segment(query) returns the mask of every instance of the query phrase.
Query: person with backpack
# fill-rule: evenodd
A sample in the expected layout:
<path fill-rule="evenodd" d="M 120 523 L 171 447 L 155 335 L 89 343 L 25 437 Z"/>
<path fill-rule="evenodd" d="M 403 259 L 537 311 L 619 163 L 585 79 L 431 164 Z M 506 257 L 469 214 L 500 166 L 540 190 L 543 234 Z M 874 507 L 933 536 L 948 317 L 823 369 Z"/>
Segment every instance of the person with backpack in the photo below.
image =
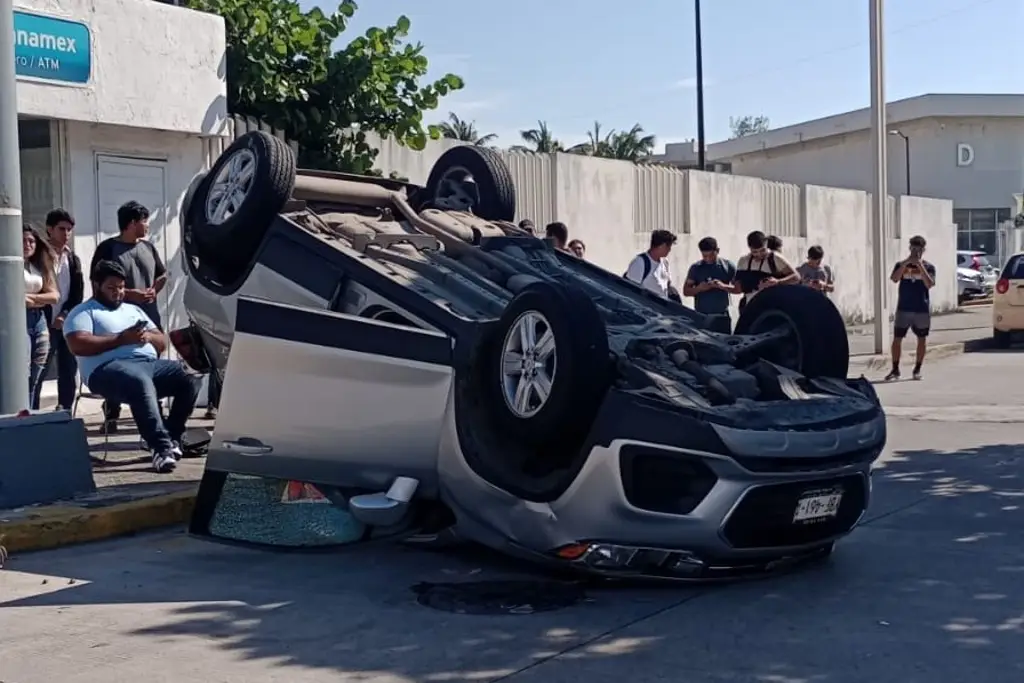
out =
<path fill-rule="evenodd" d="M 743 294 L 739 304 L 740 312 L 757 293 L 763 289 L 779 285 L 799 283 L 800 277 L 796 271 L 780 253 L 773 252 L 768 248 L 766 235 L 760 231 L 752 231 L 747 237 L 749 253 L 740 257 L 736 265 L 736 274 L 734 292 Z"/>
<path fill-rule="evenodd" d="M 669 269 L 668 256 L 677 239 L 675 235 L 666 230 L 654 230 L 651 235 L 649 250 L 637 255 L 630 263 L 624 275 L 625 278 L 654 293 L 680 303 L 681 297 L 673 285 Z"/>

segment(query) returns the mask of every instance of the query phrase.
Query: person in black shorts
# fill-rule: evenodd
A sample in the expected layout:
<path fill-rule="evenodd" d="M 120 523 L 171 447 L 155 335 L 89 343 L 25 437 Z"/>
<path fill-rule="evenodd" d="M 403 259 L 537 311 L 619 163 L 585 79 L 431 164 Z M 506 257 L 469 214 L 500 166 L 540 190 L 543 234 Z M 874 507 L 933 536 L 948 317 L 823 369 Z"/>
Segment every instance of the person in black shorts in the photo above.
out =
<path fill-rule="evenodd" d="M 885 379 L 888 381 L 900 378 L 900 363 L 903 339 L 909 330 L 913 331 L 917 339 L 915 364 L 913 370 L 913 379 L 921 379 L 921 370 L 927 347 L 927 339 L 930 329 L 930 289 L 935 285 L 936 271 L 934 265 L 922 258 L 927 241 L 921 236 L 914 236 L 909 240 L 910 252 L 908 257 L 897 263 L 891 275 L 891 280 L 898 285 L 898 297 L 894 320 L 894 336 L 891 347 L 892 361 L 892 369 Z"/>

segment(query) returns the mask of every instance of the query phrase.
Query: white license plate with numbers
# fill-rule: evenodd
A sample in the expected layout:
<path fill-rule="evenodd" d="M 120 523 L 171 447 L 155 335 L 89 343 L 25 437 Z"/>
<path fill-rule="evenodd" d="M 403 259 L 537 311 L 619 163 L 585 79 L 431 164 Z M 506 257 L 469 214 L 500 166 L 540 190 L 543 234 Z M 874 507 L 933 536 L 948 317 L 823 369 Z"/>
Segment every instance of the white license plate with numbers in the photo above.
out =
<path fill-rule="evenodd" d="M 833 518 L 837 515 L 843 494 L 841 490 L 811 492 L 801 497 L 797 503 L 793 518 L 794 523 L 822 521 Z"/>

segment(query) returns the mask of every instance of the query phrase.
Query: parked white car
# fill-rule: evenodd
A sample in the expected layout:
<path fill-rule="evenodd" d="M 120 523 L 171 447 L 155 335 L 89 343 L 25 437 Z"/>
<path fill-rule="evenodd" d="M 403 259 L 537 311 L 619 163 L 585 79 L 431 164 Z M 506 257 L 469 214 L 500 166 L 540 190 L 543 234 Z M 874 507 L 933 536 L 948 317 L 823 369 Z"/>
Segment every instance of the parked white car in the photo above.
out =
<path fill-rule="evenodd" d="M 991 295 L 999 276 L 1000 269 L 993 257 L 980 251 L 960 250 L 957 254 L 958 280 L 959 280 L 959 269 L 968 269 L 982 274 L 986 294 Z"/>
<path fill-rule="evenodd" d="M 958 292 L 958 303 L 962 303 L 974 298 L 979 298 L 986 295 L 987 291 L 986 286 L 986 278 L 985 274 L 968 268 L 958 267 L 957 270 Z"/>

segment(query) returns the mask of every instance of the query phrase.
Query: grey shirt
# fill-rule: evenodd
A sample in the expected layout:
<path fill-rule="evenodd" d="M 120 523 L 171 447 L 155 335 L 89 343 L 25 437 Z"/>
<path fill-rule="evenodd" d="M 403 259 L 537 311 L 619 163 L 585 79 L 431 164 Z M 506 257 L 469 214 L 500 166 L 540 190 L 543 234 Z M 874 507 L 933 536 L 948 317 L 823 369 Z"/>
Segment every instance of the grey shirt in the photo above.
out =
<path fill-rule="evenodd" d="M 832 270 L 828 265 L 823 264 L 817 267 L 814 267 L 805 262 L 795 269 L 800 276 L 802 285 L 809 285 L 810 282 L 815 281 L 821 282 L 824 284 L 834 284 L 834 280 Z"/>
<path fill-rule="evenodd" d="M 147 289 L 153 287 L 156 280 L 167 272 L 154 244 L 146 240 L 140 240 L 134 243 L 125 242 L 115 237 L 103 241 L 97 246 L 90 269 L 90 273 L 99 261 L 108 260 L 119 263 L 126 273 L 126 288 L 131 289 Z M 137 304 L 157 326 L 162 327 L 157 302 Z"/>

